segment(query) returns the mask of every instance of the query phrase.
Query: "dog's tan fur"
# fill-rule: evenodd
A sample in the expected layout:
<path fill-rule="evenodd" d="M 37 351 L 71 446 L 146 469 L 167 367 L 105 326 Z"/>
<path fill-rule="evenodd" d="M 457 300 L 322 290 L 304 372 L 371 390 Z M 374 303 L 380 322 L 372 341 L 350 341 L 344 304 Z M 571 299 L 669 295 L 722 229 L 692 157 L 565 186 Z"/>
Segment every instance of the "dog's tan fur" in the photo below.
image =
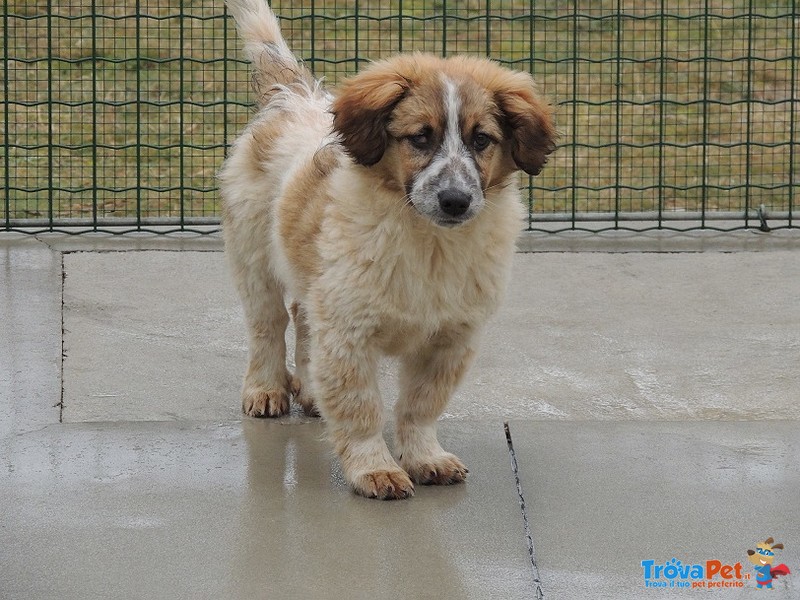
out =
<path fill-rule="evenodd" d="M 550 107 L 537 96 L 532 78 L 482 59 L 405 55 L 375 64 L 345 82 L 331 98 L 290 55 L 273 15 L 263 0 L 228 0 L 254 68 L 254 87 L 261 109 L 234 144 L 220 174 L 224 208 L 224 236 L 233 276 L 243 301 L 250 339 L 250 360 L 243 388 L 243 409 L 247 415 L 276 417 L 287 413 L 291 396 L 310 414 L 320 411 L 349 481 L 358 493 L 377 498 L 403 498 L 413 494 L 413 482 L 446 484 L 464 481 L 467 471 L 461 461 L 438 445 L 435 422 L 472 360 L 477 333 L 498 305 L 507 281 L 516 237 L 524 217 L 515 174 L 519 168 L 536 175 L 555 146 Z M 409 188 L 432 162 L 406 141 L 424 125 L 432 141 L 444 139 L 447 119 L 446 93 L 458 93 L 458 122 L 467 137 L 479 128 L 495 142 L 473 156 L 485 204 L 475 216 L 454 227 L 441 226 L 420 213 L 409 200 Z M 383 440 L 384 413 L 376 378 L 376 363 L 381 353 L 400 357 L 400 393 L 396 411 L 396 461 Z M 288 324 L 287 297 L 297 332 L 296 375 L 286 369 L 284 333 Z"/>

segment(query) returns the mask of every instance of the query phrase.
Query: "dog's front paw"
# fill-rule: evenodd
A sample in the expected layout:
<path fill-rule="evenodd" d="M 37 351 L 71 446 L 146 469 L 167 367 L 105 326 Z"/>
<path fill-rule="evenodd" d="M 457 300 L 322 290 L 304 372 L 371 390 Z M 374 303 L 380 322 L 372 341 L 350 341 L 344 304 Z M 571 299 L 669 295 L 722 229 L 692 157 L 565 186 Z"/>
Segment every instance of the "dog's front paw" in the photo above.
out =
<path fill-rule="evenodd" d="M 407 457 L 400 457 L 400 464 L 415 482 L 424 485 L 449 485 L 464 482 L 469 471 L 466 467 L 455 455 L 445 452 L 418 460 L 412 460 Z"/>
<path fill-rule="evenodd" d="M 242 399 L 242 408 L 244 413 L 249 416 L 262 418 L 265 417 L 273 418 L 282 416 L 289 413 L 289 395 L 287 390 L 279 388 L 267 388 L 255 386 L 246 388 L 243 392 Z"/>
<path fill-rule="evenodd" d="M 414 485 L 405 471 L 398 469 L 393 470 L 379 470 L 368 472 L 356 478 L 353 482 L 353 487 L 358 494 L 370 498 L 375 498 L 384 500 L 405 499 L 414 495 Z"/>

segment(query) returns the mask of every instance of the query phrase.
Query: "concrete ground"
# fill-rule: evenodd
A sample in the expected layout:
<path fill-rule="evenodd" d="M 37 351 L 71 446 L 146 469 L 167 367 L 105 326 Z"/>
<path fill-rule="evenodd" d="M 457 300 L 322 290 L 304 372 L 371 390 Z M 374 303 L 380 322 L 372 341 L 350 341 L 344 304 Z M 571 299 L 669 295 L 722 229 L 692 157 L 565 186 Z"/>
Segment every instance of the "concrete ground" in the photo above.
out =
<path fill-rule="evenodd" d="M 413 500 L 386 503 L 359 498 L 350 492 L 323 436 L 323 424 L 298 413 L 272 422 L 241 417 L 238 394 L 246 353 L 242 316 L 217 238 L 0 235 L 0 598 L 13 600 L 119 598 L 330 599 L 393 598 L 478 599 L 691 598 L 711 593 L 720 598 L 800 598 L 800 232 L 524 236 L 506 303 L 488 328 L 474 368 L 441 419 L 441 442 L 471 467 L 468 483 L 447 488 L 419 487 Z M 758 590 L 746 551 L 771 535 L 786 546 L 774 556 L 793 573 L 775 580 L 772 592 Z M 388 406 L 395 392 L 393 363 L 382 366 L 382 386 Z"/>

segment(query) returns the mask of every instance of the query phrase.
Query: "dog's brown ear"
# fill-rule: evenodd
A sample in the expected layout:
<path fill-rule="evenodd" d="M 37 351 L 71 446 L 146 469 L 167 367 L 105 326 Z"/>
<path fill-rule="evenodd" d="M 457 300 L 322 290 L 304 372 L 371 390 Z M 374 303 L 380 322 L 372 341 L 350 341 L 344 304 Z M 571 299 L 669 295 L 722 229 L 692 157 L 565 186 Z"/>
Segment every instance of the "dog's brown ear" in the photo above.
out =
<path fill-rule="evenodd" d="M 500 110 L 510 137 L 511 151 L 516 166 L 531 175 L 538 175 L 551 153 L 555 150 L 557 135 L 553 119 L 551 106 L 538 96 L 533 79 L 525 73 L 513 72 L 496 82 L 494 91 L 495 101 Z"/>
<path fill-rule="evenodd" d="M 371 166 L 380 161 L 387 147 L 389 136 L 386 128 L 393 109 L 409 89 L 409 82 L 386 62 L 380 62 L 372 65 L 361 73 L 348 79 L 340 86 L 332 107 L 334 118 L 334 128 L 339 134 L 346 150 L 360 165 Z"/>

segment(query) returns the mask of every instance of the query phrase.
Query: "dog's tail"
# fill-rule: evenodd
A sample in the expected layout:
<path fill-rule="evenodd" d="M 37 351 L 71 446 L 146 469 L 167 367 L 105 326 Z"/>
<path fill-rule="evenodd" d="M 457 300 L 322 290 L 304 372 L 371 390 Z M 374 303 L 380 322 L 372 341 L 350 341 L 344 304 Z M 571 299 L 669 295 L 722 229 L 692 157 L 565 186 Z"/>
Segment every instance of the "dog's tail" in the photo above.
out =
<path fill-rule="evenodd" d="M 300 87 L 307 92 L 314 91 L 316 84 L 314 78 L 305 66 L 299 63 L 291 51 L 281 33 L 278 20 L 265 0 L 226 0 L 226 4 L 235 21 L 240 36 L 244 42 L 244 53 L 252 64 L 252 85 L 259 107 L 265 106 L 276 92 L 286 89 Z"/>

